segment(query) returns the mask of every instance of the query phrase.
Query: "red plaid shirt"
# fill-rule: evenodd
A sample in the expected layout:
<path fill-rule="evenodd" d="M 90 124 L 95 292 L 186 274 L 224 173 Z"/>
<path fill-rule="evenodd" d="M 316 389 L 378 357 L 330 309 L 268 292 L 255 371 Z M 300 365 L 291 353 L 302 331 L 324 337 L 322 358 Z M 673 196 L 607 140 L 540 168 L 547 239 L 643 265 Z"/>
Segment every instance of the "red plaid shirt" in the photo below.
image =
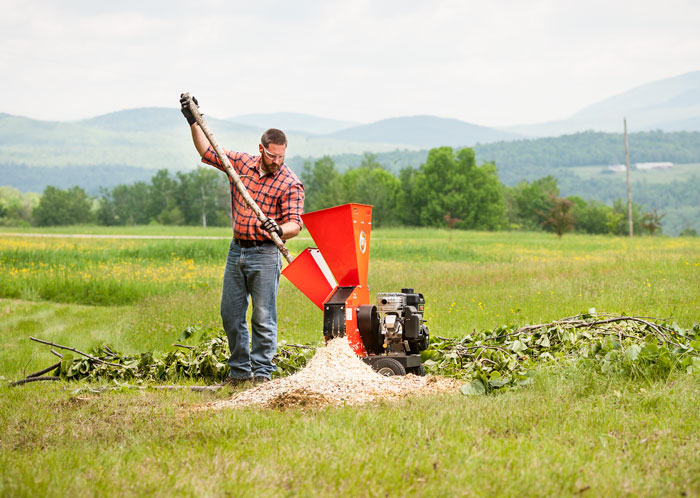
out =
<path fill-rule="evenodd" d="M 300 180 L 286 164 L 282 165 L 276 173 L 260 176 L 261 171 L 260 166 L 261 156 L 224 150 L 231 164 L 240 177 L 249 194 L 255 201 L 265 215 L 273 219 L 279 224 L 294 222 L 303 227 L 301 216 L 303 212 L 304 200 L 304 187 Z M 270 238 L 268 233 L 259 227 L 259 221 L 253 211 L 249 208 L 229 177 L 232 205 L 234 237 L 247 240 L 264 240 Z M 209 147 L 202 159 L 204 163 L 209 164 L 225 172 L 225 170 L 213 148 Z"/>

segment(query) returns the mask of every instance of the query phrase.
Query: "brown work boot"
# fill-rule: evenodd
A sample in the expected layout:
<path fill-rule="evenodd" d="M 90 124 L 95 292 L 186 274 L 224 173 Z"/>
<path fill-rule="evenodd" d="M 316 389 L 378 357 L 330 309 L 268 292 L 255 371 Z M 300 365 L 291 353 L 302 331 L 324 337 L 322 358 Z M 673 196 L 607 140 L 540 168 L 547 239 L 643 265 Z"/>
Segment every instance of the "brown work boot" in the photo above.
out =
<path fill-rule="evenodd" d="M 269 378 L 262 376 L 255 376 L 253 379 L 253 383 L 254 385 L 258 385 L 267 382 L 271 381 L 270 380 Z"/>

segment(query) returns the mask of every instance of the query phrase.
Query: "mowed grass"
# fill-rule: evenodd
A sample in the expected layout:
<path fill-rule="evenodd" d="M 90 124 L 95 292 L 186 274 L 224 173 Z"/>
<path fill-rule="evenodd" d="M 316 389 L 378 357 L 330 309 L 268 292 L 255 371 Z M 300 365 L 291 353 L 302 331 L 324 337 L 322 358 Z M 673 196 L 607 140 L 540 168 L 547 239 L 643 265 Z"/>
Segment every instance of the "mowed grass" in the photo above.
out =
<path fill-rule="evenodd" d="M 488 397 L 466 397 L 457 393 L 353 407 L 282 411 L 243 409 L 209 412 L 197 408 L 232 392 L 206 393 L 135 391 L 72 394 L 72 390 L 86 384 L 33 384 L 0 390 L 0 496 L 55 496 L 69 494 L 109 496 L 328 496 L 559 496 L 564 495 L 617 496 L 700 495 L 700 375 L 680 372 L 643 381 L 601 374 L 576 365 L 539 371 L 532 387 Z M 541 323 L 589 309 L 671 319 L 688 328 L 700 317 L 700 239 L 565 236 L 562 240 L 548 234 L 451 232 L 436 230 L 379 229 L 371 237 L 370 287 L 372 295 L 412 287 L 424 295 L 431 334 L 450 337 L 507 323 Z M 224 240 L 177 240 L 29 238 L 0 235 L 0 375 L 13 380 L 57 361 L 47 348 L 27 340 L 32 335 L 85 350 L 98 343 L 108 343 L 125 352 L 166 351 L 188 325 L 218 325 L 219 287 L 228 242 Z M 280 340 L 316 344 L 321 338 L 322 313 L 282 277 L 279 296 Z M 313 242 L 294 239 L 289 245 L 294 254 Z M 104 296 L 97 302 L 89 301 L 97 288 Z"/>

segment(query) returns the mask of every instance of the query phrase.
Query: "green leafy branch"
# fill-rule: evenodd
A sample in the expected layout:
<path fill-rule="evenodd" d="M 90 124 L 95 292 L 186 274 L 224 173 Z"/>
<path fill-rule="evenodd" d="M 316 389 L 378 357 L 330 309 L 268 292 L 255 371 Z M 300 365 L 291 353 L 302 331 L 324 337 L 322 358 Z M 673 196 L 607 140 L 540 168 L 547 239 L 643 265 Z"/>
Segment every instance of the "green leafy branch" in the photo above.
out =
<path fill-rule="evenodd" d="M 87 353 L 74 348 L 31 337 L 31 340 L 69 352 L 62 355 L 54 351 L 60 358 L 59 362 L 12 384 L 16 385 L 43 380 L 74 380 L 132 382 L 155 382 L 189 380 L 200 380 L 208 382 L 222 382 L 229 373 L 227 361 L 230 354 L 226 337 L 220 331 L 204 330 L 200 335 L 200 343 L 193 345 L 176 343 L 173 350 L 163 353 L 145 352 L 135 355 L 129 355 L 116 351 L 105 344 L 91 348 Z M 278 344 L 277 352 L 273 360 L 278 370 L 272 375 L 279 376 L 288 375 L 304 367 L 308 359 L 316 349 L 312 346 L 288 344 L 283 341 Z M 181 335 L 180 340 L 190 339 L 200 329 L 189 326 Z M 52 371 L 53 375 L 43 376 Z"/>
<path fill-rule="evenodd" d="M 485 394 L 500 390 L 517 388 L 533 383 L 532 373 L 537 366 L 578 361 L 607 374 L 617 373 L 637 378 L 657 378 L 673 370 L 700 371 L 700 325 L 687 329 L 650 318 L 590 312 L 547 323 L 523 326 L 505 325 L 489 331 L 475 332 L 459 338 L 431 337 L 429 348 L 420 354 L 426 371 L 431 374 L 462 379 L 466 382 L 462 389 L 463 394 Z M 146 352 L 135 355 L 126 355 L 105 345 L 95 347 L 86 353 L 73 348 L 34 338 L 32 340 L 66 351 L 63 355 L 52 349 L 53 353 L 60 357 L 59 362 L 11 384 L 15 385 L 44 380 L 69 380 L 110 381 L 119 385 L 126 383 L 161 383 L 165 381 L 195 380 L 209 382 L 221 382 L 228 374 L 228 343 L 220 330 L 189 327 L 180 336 L 181 343 L 197 338 L 198 344 L 173 343 L 174 349 L 162 354 Z M 315 345 L 295 345 L 281 341 L 273 361 L 277 367 L 275 377 L 290 375 L 303 368 L 316 349 Z"/>
<path fill-rule="evenodd" d="M 604 373 L 618 373 L 639 378 L 662 375 L 674 369 L 700 370 L 700 324 L 689 330 L 674 324 L 659 323 L 649 318 L 602 314 L 591 310 L 587 313 L 547 323 L 520 327 L 514 325 L 502 326 L 490 331 L 476 332 L 461 338 L 433 337 L 429 348 L 421 354 L 424 366 L 429 373 L 458 378 L 470 381 L 461 388 L 464 395 L 483 394 L 506 388 L 517 388 L 531 383 L 533 368 L 538 365 L 577 361 L 585 362 Z"/>

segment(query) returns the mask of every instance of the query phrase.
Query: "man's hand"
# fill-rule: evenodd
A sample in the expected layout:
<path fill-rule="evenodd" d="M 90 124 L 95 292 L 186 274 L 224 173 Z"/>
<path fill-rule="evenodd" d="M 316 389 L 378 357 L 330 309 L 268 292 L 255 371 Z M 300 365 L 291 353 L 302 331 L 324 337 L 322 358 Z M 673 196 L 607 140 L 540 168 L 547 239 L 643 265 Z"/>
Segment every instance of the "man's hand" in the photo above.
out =
<path fill-rule="evenodd" d="M 265 230 L 271 234 L 275 233 L 281 238 L 283 234 L 283 230 L 273 219 L 268 217 L 260 226 Z"/>
<path fill-rule="evenodd" d="M 180 100 L 181 106 L 181 111 L 190 126 L 195 123 L 195 119 L 189 106 L 189 102 L 187 98 L 182 93 Z M 198 107 L 198 102 L 196 98 L 192 95 L 191 99 L 194 104 Z"/>

